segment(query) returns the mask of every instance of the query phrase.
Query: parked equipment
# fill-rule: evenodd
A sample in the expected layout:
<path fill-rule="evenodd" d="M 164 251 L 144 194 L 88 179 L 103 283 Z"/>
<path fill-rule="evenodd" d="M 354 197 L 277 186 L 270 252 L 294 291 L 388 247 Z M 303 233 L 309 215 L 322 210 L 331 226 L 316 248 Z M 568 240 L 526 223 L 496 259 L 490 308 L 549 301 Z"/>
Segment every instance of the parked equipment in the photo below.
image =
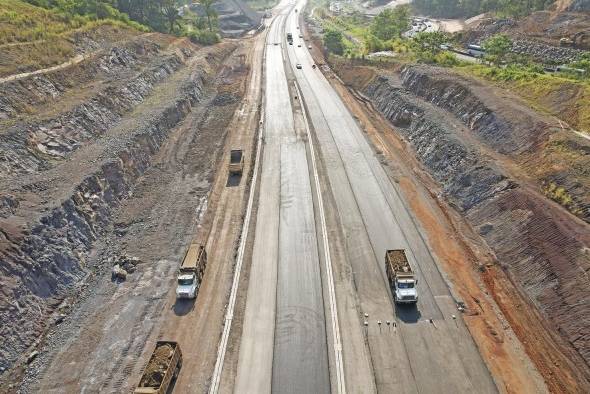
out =
<path fill-rule="evenodd" d="M 138 386 L 133 393 L 138 394 L 163 394 L 167 393 L 172 383 L 178 377 L 182 364 L 182 356 L 180 348 L 177 342 L 169 341 L 158 341 L 150 359 L 143 372 Z"/>
<path fill-rule="evenodd" d="M 482 46 L 478 45 L 471 44 L 467 46 L 467 53 L 468 55 L 473 57 L 480 58 L 485 56 L 485 50 Z"/>
<path fill-rule="evenodd" d="M 562 37 L 560 40 L 560 46 L 565 47 L 570 47 L 580 49 L 586 49 L 590 48 L 590 31 L 581 31 L 569 37 Z"/>
<path fill-rule="evenodd" d="M 395 249 L 386 251 L 385 259 L 386 271 L 392 293 L 396 304 L 406 303 L 413 304 L 417 303 L 418 295 L 416 286 L 418 282 L 410 266 L 405 253 L 405 250 L 401 249 Z"/>
<path fill-rule="evenodd" d="M 177 298 L 184 298 L 193 299 L 197 296 L 199 287 L 203 277 L 207 263 L 207 255 L 204 246 L 198 243 L 194 243 L 190 245 L 179 270 L 177 281 L 177 287 L 176 292 Z"/>

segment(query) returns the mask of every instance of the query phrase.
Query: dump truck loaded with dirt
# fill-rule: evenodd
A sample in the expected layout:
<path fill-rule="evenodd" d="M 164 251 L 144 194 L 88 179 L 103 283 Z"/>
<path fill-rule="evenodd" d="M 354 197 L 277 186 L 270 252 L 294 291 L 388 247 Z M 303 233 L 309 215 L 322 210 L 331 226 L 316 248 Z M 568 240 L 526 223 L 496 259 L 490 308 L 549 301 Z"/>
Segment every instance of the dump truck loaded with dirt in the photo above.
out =
<path fill-rule="evenodd" d="M 417 287 L 418 281 L 408 261 L 405 250 L 401 249 L 386 250 L 385 259 L 386 271 L 393 297 L 396 304 L 416 304 L 418 300 L 418 296 Z"/>
<path fill-rule="evenodd" d="M 189 247 L 181 265 L 177 279 L 177 287 L 176 292 L 177 298 L 186 298 L 193 299 L 197 297 L 199 287 L 203 277 L 207 263 L 207 254 L 203 245 L 196 243 L 192 243 Z"/>

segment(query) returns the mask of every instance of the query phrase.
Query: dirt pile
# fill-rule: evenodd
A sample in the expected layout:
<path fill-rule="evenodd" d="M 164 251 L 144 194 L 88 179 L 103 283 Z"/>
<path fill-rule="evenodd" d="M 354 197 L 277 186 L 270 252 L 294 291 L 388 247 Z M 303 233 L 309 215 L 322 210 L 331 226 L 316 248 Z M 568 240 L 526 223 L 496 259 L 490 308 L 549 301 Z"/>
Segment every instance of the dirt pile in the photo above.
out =
<path fill-rule="evenodd" d="M 153 158 L 167 139 L 170 131 L 184 119 L 202 100 L 221 63 L 236 47 L 231 43 L 200 50 L 184 40 L 171 40 L 155 35 L 144 35 L 142 39 L 153 43 L 115 43 L 104 53 L 65 71 L 32 77 L 0 86 L 0 95 L 4 101 L 4 124 L 8 126 L 0 135 L 1 178 L 0 183 L 0 318 L 3 323 L 0 330 L 3 341 L 0 345 L 0 368 L 9 368 L 29 346 L 36 343 L 48 324 L 46 316 L 54 310 L 73 287 L 94 268 L 87 263 L 87 256 L 94 244 L 112 223 L 112 213 L 133 191 L 138 179 L 151 168 Z M 35 103 L 31 109 L 18 104 L 22 94 L 24 102 Z"/>
<path fill-rule="evenodd" d="M 587 381 L 590 361 L 590 328 L 582 322 L 590 320 L 590 307 L 586 302 L 590 294 L 585 273 L 590 269 L 590 226 L 551 201 L 543 193 L 543 182 L 559 173 L 562 181 L 572 186 L 575 196 L 578 215 L 586 221 L 590 219 L 588 174 L 568 158 L 570 153 L 562 153 L 560 167 L 556 172 L 554 161 L 556 157 L 546 153 L 555 141 L 568 142 L 582 153 L 590 147 L 589 142 L 573 134 L 554 129 L 547 119 L 520 105 L 514 97 L 499 97 L 474 81 L 462 79 L 445 71 L 421 67 L 407 67 L 399 75 L 379 76 L 364 91 L 379 111 L 395 125 L 416 151 L 417 156 L 441 186 L 446 198 L 462 213 L 495 253 L 499 263 L 526 296 L 547 319 L 554 331 L 563 338 L 564 352 Z"/>

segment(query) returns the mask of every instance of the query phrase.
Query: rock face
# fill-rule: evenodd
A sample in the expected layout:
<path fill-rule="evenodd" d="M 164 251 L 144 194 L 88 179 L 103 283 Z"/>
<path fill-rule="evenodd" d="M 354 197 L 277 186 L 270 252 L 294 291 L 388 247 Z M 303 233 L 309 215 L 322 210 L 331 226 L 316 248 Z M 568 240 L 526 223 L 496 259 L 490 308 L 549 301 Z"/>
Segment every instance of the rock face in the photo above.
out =
<path fill-rule="evenodd" d="M 590 257 L 587 252 L 590 245 L 590 226 L 554 204 L 534 187 L 520 180 L 497 161 L 504 156 L 508 162 L 519 162 L 515 158 L 539 154 L 539 150 L 552 136 L 552 132 L 543 121 L 527 111 L 513 108 L 508 109 L 498 103 L 492 105 L 479 97 L 472 86 L 460 79 L 452 79 L 429 69 L 420 67 L 408 67 L 401 72 L 401 82 L 393 77 L 378 77 L 366 87 L 365 93 L 381 113 L 394 124 L 402 135 L 410 142 L 418 157 L 442 187 L 445 196 L 480 234 L 495 253 L 499 263 L 548 320 L 586 363 L 590 365 L 590 326 L 584 323 L 590 319 L 590 308 L 586 301 L 590 295 L 586 274 L 590 268 Z M 576 141 L 586 146 L 586 141 Z"/>
<path fill-rule="evenodd" d="M 513 41 L 512 52 L 522 55 L 530 56 L 539 61 L 545 63 L 563 64 L 572 62 L 578 60 L 583 54 L 589 52 L 579 49 L 562 47 L 552 46 L 536 41 L 524 39 L 517 39 Z"/>
<path fill-rule="evenodd" d="M 33 123 L 18 124 L 7 130 L 0 139 L 0 172 L 9 176 L 15 172 L 32 172 L 48 167 L 47 158 L 57 157 L 64 158 L 71 152 L 79 148 L 85 141 L 105 132 L 127 112 L 147 97 L 157 83 L 169 76 L 181 66 L 183 59 L 175 53 L 162 59 L 158 63 L 123 85 L 110 87 L 100 92 L 89 100 L 56 117 Z M 59 95 L 60 85 L 44 77 L 34 80 L 36 90 L 54 97 Z M 121 63 L 131 63 L 132 59 L 116 53 L 111 54 Z M 10 116 L 16 106 L 7 104 L 3 115 Z M 10 95 L 4 101 L 14 101 L 21 95 Z"/>
<path fill-rule="evenodd" d="M 568 11 L 575 12 L 586 12 L 590 11 L 590 1 L 588 0 L 573 0 L 567 9 Z"/>

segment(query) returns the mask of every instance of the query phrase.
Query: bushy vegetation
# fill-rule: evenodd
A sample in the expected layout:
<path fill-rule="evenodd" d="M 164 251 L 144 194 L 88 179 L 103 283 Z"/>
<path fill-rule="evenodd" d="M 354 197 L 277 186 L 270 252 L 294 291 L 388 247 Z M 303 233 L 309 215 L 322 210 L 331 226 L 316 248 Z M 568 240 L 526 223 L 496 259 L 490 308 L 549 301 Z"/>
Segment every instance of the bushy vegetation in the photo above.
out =
<path fill-rule="evenodd" d="M 511 17 L 521 17 L 529 14 L 534 11 L 542 10 L 554 2 L 551 0 L 451 0 L 414 0 L 413 4 L 416 9 L 429 15 L 440 17 L 471 17 L 486 12 L 494 12 L 500 16 Z"/>
<path fill-rule="evenodd" d="M 202 30 L 195 30 L 188 33 L 188 36 L 192 42 L 203 45 L 211 45 L 219 42 L 220 38 L 219 34 L 214 31 Z"/>
<path fill-rule="evenodd" d="M 118 9 L 113 2 L 97 0 L 25 0 L 30 4 L 47 9 L 53 10 L 66 19 L 74 20 L 82 18 L 87 21 L 100 20 L 105 20 L 107 19 L 119 21 L 140 30 L 148 30 L 142 26 L 142 21 L 132 20 L 129 15 Z"/>
<path fill-rule="evenodd" d="M 25 0 L 32 4 L 53 11 L 63 19 L 74 24 L 86 21 L 103 20 L 114 20 L 144 31 L 152 30 L 180 35 L 190 35 L 191 39 L 202 44 L 219 42 L 217 31 L 217 16 L 213 6 L 214 0 L 203 0 L 199 1 L 205 13 L 204 19 L 206 23 L 199 16 L 189 13 L 182 15 L 179 10 L 181 5 L 187 4 L 187 0 Z"/>
<path fill-rule="evenodd" d="M 44 40 L 57 36 L 75 29 L 88 28 L 92 28 L 104 23 L 125 25 L 127 23 L 110 20 L 94 20 L 86 16 L 68 14 L 54 10 L 48 10 L 34 6 L 18 0 L 2 0 L 0 3 L 0 44 L 24 42 L 32 42 Z M 65 48 L 53 48 L 59 51 Z M 55 47 L 56 42 L 52 42 Z"/>
<path fill-rule="evenodd" d="M 329 52 L 337 55 L 341 55 L 344 53 L 344 49 L 343 36 L 341 32 L 337 30 L 329 30 L 325 32 L 323 39 L 324 45 Z"/>
<path fill-rule="evenodd" d="M 393 9 L 387 9 L 383 11 L 375 17 L 370 27 L 370 33 L 379 39 L 385 41 L 391 40 L 395 38 L 401 38 L 403 32 L 407 31 L 410 26 L 410 10 L 409 6 L 405 5 L 403 6 L 399 6 Z"/>
<path fill-rule="evenodd" d="M 374 52 L 396 50 L 407 51 L 407 41 L 401 38 L 402 33 L 410 28 L 410 10 L 406 5 L 392 10 L 388 9 L 384 11 L 372 20 L 356 12 L 346 15 L 333 16 L 322 9 L 316 9 L 315 14 L 320 20 L 325 32 L 330 32 L 329 42 L 341 42 L 332 48 L 342 47 L 342 54 L 348 57 L 359 58 Z M 339 32 L 341 35 L 336 35 L 332 32 Z M 339 49 L 335 50 L 331 53 L 338 53 Z"/>
<path fill-rule="evenodd" d="M 483 47 L 485 50 L 486 56 L 485 54 L 486 59 L 493 64 L 498 65 L 504 62 L 509 54 L 512 47 L 512 43 L 511 39 L 507 36 L 503 34 L 497 34 L 483 41 Z"/>

